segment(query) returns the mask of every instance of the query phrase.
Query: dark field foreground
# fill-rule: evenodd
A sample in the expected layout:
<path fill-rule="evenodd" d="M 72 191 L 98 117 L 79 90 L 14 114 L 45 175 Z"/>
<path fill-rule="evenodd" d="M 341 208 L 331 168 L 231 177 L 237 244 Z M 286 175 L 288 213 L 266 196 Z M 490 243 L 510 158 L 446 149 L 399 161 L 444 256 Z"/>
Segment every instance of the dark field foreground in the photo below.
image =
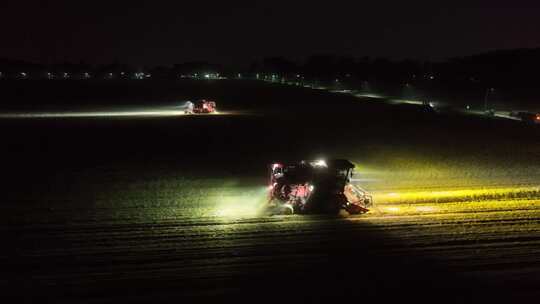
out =
<path fill-rule="evenodd" d="M 18 97 L 14 88 L 3 90 L 6 113 L 77 111 L 77 103 L 83 111 L 170 111 L 177 106 L 170 99 L 216 98 L 224 115 L 198 116 L 150 116 L 50 118 L 5 118 L 1 120 L 3 197 L 1 201 L 0 228 L 3 234 L 1 289 L 6 303 L 29 302 L 80 303 L 166 302 L 222 300 L 259 302 L 402 301 L 445 303 L 537 301 L 540 276 L 540 128 L 511 121 L 429 113 L 414 105 L 391 105 L 378 100 L 356 98 L 302 89 L 239 82 L 156 84 L 154 90 L 147 81 L 143 87 L 116 84 L 122 88 L 128 87 L 134 102 L 131 106 L 124 96 L 111 105 L 120 90 L 91 82 L 88 87 L 66 88 L 70 101 L 57 99 L 58 91 L 32 91 L 41 85 L 28 83 L 28 91 Z M 266 165 L 276 159 L 347 157 L 358 164 L 357 183 L 374 193 L 376 206 L 367 215 L 347 217 L 317 216 L 261 217 L 257 211 L 265 201 Z M 41 92 L 46 107 L 30 102 Z"/>

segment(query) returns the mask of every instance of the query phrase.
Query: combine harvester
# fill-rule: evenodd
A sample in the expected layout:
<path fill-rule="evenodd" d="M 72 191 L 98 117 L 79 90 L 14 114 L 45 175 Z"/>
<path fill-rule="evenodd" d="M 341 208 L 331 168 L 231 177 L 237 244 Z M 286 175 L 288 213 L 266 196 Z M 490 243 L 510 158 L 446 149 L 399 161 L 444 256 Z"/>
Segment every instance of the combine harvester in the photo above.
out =
<path fill-rule="evenodd" d="M 210 114 L 217 113 L 217 111 L 216 102 L 208 100 L 203 99 L 198 101 L 193 104 L 192 102 L 188 101 L 186 104 L 185 114 Z"/>
<path fill-rule="evenodd" d="M 364 190 L 351 183 L 355 165 L 347 160 L 338 159 L 326 161 L 321 160 L 311 161 L 302 161 L 295 163 L 274 163 L 270 167 L 269 201 L 265 212 L 269 214 L 338 214 L 344 212 L 351 214 L 360 214 L 368 212 L 370 207 L 373 203 L 372 197 Z"/>

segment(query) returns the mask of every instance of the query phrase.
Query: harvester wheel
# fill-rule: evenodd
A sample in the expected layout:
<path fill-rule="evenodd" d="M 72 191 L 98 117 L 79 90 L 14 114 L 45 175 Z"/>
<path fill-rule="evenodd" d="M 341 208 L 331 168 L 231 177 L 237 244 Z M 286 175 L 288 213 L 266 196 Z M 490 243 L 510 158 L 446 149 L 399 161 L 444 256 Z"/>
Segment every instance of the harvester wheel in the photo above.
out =
<path fill-rule="evenodd" d="M 284 204 L 281 206 L 281 210 L 280 210 L 282 215 L 290 215 L 294 214 L 294 211 L 293 206 L 292 206 L 289 204 Z"/>

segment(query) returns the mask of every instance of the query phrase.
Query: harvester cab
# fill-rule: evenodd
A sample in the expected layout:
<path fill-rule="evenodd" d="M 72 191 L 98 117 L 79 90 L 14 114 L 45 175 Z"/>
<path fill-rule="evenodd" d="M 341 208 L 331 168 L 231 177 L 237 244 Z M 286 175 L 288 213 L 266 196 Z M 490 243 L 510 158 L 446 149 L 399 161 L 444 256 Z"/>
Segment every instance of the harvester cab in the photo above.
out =
<path fill-rule="evenodd" d="M 327 213 L 339 213 L 342 209 L 350 214 L 358 214 L 367 212 L 372 203 L 372 197 L 366 191 L 351 183 L 355 165 L 346 160 L 337 159 L 326 161 L 321 160 L 311 161 L 303 161 L 285 164 L 280 162 L 270 165 L 270 177 L 268 210 L 272 213 L 284 214 Z"/>

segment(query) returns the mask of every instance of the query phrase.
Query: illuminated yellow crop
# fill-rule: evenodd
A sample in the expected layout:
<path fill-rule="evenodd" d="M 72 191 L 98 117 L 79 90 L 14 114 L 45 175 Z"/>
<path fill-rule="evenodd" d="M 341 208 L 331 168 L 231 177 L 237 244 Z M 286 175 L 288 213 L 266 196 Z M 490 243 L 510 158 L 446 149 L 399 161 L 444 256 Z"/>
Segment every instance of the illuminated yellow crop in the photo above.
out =
<path fill-rule="evenodd" d="M 450 203 L 428 204 L 386 204 L 375 206 L 368 215 L 375 216 L 417 216 L 427 214 L 437 214 L 441 215 L 459 213 L 475 213 L 482 214 L 482 212 L 497 212 L 510 210 L 514 211 L 521 210 L 540 210 L 540 200 L 493 200 L 489 201 L 459 202 Z"/>
<path fill-rule="evenodd" d="M 492 188 L 470 189 L 451 190 L 439 191 L 407 191 L 399 192 L 377 193 L 374 194 L 375 201 L 379 204 L 394 203 L 421 203 L 428 202 L 432 203 L 449 202 L 480 201 L 485 200 L 508 199 L 531 199 L 540 197 L 540 189 L 537 187 L 522 187 L 520 188 Z"/>

